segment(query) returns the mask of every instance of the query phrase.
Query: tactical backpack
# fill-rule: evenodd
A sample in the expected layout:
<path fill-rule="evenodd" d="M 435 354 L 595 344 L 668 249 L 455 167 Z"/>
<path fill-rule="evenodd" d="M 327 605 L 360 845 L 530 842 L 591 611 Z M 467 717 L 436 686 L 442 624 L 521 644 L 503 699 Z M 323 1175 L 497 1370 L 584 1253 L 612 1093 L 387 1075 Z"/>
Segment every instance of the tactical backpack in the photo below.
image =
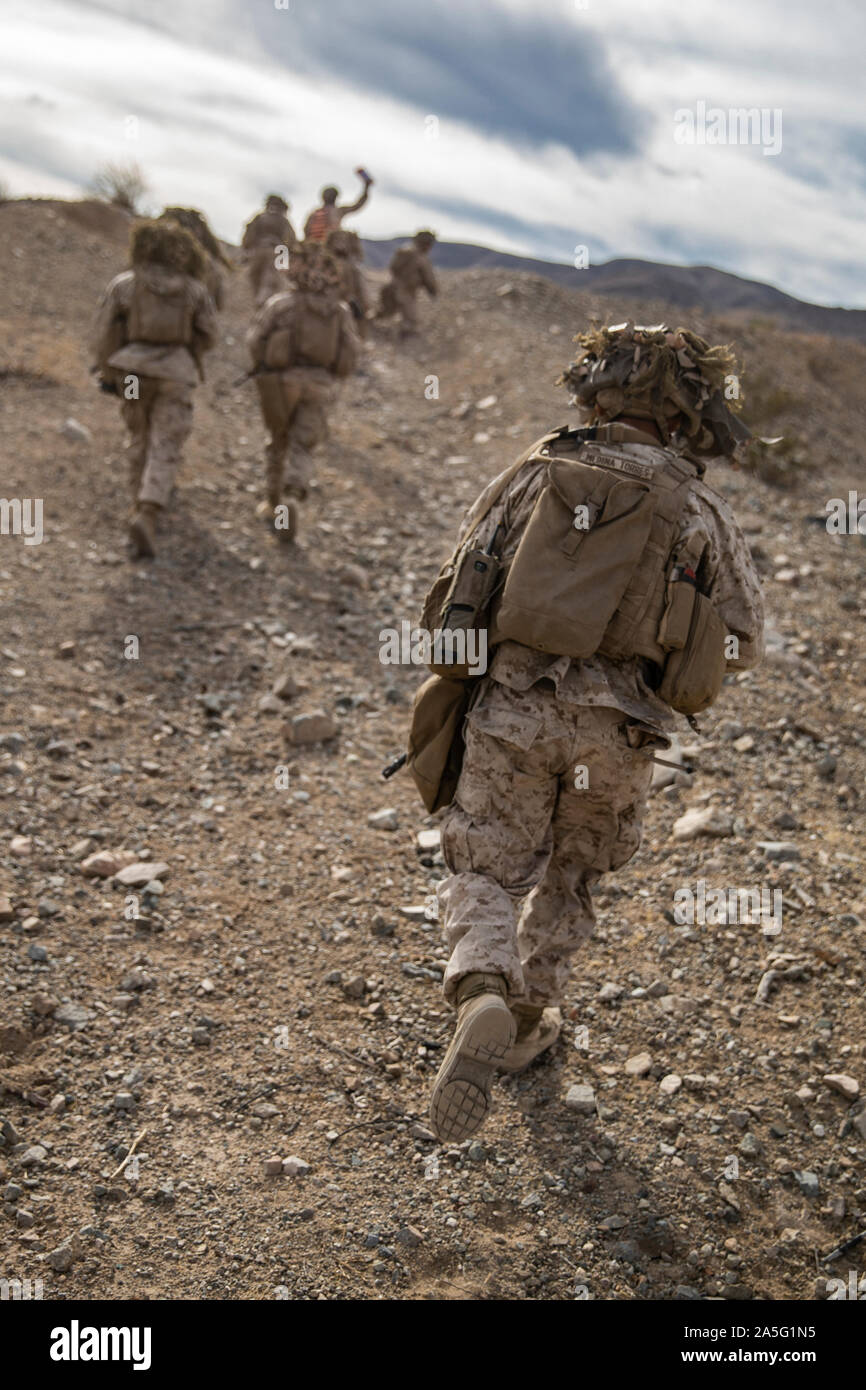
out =
<path fill-rule="evenodd" d="M 564 428 L 545 437 L 490 486 L 465 528 L 468 540 L 518 471 L 529 461 L 545 463 L 544 483 L 511 562 L 505 566 L 495 554 L 464 545 L 447 562 L 427 596 L 421 625 L 430 630 L 487 627 L 489 647 L 508 639 L 538 650 L 582 660 L 598 653 L 619 661 L 641 656 L 655 663 L 661 673 L 658 694 L 677 711 L 690 715 L 706 709 L 719 694 L 725 670 L 725 628 L 708 598 L 696 586 L 700 538 L 680 543 L 680 519 L 696 470 L 686 459 L 658 447 L 647 447 L 646 435 L 627 426 L 617 424 L 580 430 Z M 468 668 L 430 664 L 435 674 L 465 680 Z M 604 447 L 611 443 L 642 445 L 630 454 Z"/>
<path fill-rule="evenodd" d="M 131 341 L 160 345 L 190 345 L 193 337 L 194 305 L 186 282 L 173 277 L 169 285 L 157 287 L 150 278 L 145 279 L 140 271 L 136 271 L 132 292 L 129 317 L 129 337 Z"/>
<path fill-rule="evenodd" d="M 340 346 L 342 311 L 339 302 L 335 302 L 332 309 L 324 313 L 311 309 L 299 299 L 295 299 L 287 306 L 267 340 L 264 351 L 264 366 L 272 370 L 284 370 L 297 366 L 318 367 L 330 370 L 334 368 Z"/>

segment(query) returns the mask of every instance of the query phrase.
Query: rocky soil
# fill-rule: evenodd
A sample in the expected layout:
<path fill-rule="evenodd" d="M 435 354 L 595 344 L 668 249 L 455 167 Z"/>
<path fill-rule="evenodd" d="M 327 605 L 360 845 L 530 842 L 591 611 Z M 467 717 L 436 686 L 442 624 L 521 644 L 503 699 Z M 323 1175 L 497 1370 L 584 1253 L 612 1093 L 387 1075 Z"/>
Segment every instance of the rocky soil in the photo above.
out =
<path fill-rule="evenodd" d="M 864 346 L 777 331 L 757 321 L 689 316 L 701 333 L 738 344 L 758 429 L 795 438 L 804 461 L 784 488 L 720 467 L 713 481 L 734 503 L 765 577 L 770 639 L 764 667 L 731 680 L 717 707 L 681 736 L 685 772 L 659 776 L 640 855 L 596 892 L 599 930 L 574 969 L 562 1042 L 526 1075 L 497 1083 L 495 1114 L 471 1145 L 440 1149 L 427 1128 L 426 1100 L 452 1021 L 440 993 L 444 950 L 429 898 L 444 870 L 434 828 L 406 777 L 383 784 L 379 769 L 402 748 L 417 670 L 380 664 L 380 629 L 416 619 L 423 593 L 478 488 L 569 410 L 554 381 L 589 316 L 662 318 L 665 305 L 614 304 L 528 276 L 479 271 L 447 273 L 418 340 L 406 350 L 378 332 L 340 402 L 296 549 L 282 549 L 255 510 L 263 487 L 262 430 L 241 344 L 251 305 L 242 273 L 234 275 L 175 502 L 156 562 L 129 562 L 123 537 L 127 499 L 118 406 L 93 388 L 84 341 L 98 292 L 124 263 L 125 221 L 97 208 L 46 202 L 0 206 L 0 405 L 3 497 L 44 498 L 44 543 L 0 535 L 0 1278 L 42 1279 L 47 1299 L 530 1299 L 823 1298 L 826 1277 L 866 1271 L 866 1242 L 828 1265 L 821 1258 L 866 1226 L 866 892 L 863 879 L 865 538 L 827 533 L 825 503 L 865 484 Z M 740 922 L 678 923 L 675 891 L 706 886 L 781 891 L 782 932 Z"/>

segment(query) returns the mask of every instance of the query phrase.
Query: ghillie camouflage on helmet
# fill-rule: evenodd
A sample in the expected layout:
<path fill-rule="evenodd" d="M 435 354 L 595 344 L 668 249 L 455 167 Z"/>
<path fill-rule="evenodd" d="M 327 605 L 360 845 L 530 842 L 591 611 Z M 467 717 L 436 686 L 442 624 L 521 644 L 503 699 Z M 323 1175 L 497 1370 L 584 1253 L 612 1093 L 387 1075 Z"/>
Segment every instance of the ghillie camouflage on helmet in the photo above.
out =
<path fill-rule="evenodd" d="M 327 250 L 333 255 L 345 259 L 355 259 L 354 243 L 359 240 L 356 234 L 343 228 L 337 228 L 330 232 L 325 243 Z"/>
<path fill-rule="evenodd" d="M 232 268 L 204 215 L 198 209 L 172 206 L 164 208 L 159 220 L 170 220 L 187 229 L 196 239 L 201 247 L 215 260 L 227 268 Z"/>
<path fill-rule="evenodd" d="M 154 219 L 139 222 L 133 229 L 130 239 L 130 258 L 133 266 L 154 263 L 202 279 L 205 267 L 204 255 L 195 237 L 184 227 L 172 220 Z"/>
<path fill-rule="evenodd" d="M 432 231 L 428 229 L 421 229 L 414 235 L 413 240 L 418 246 L 432 246 L 436 241 L 436 234 Z"/>
<path fill-rule="evenodd" d="M 629 323 L 593 329 L 576 337 L 584 352 L 564 370 L 557 383 L 568 386 L 574 403 L 590 412 L 596 422 L 607 422 L 622 414 L 653 420 L 665 443 L 680 438 L 696 456 L 732 456 L 751 434 L 733 412 L 742 408 L 738 395 L 728 402 L 724 391 L 731 381 L 737 382 L 737 363 L 729 345 L 712 346 L 698 335 L 683 327 L 672 330 L 667 325 L 642 326 Z"/>
<path fill-rule="evenodd" d="M 298 246 L 291 254 L 288 273 L 290 279 L 299 290 L 313 294 L 328 294 L 336 292 L 340 284 L 340 269 L 337 260 L 322 243 L 306 241 Z"/>

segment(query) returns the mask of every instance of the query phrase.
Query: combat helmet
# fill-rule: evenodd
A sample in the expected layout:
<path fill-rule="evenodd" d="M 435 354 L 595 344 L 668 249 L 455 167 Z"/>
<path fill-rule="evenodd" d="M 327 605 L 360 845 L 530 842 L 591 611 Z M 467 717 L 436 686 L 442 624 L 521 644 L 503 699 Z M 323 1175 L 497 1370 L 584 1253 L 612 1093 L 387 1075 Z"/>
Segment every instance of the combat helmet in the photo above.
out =
<path fill-rule="evenodd" d="M 428 248 L 435 244 L 437 238 L 435 233 L 428 229 L 421 229 L 414 235 L 413 240 L 420 248 Z"/>
<path fill-rule="evenodd" d="M 164 208 L 159 220 L 170 220 L 187 229 L 196 239 L 201 247 L 215 260 L 227 267 L 231 268 L 231 263 L 226 257 L 205 216 L 198 209 L 173 206 Z"/>
<path fill-rule="evenodd" d="M 132 265 L 156 264 L 201 279 L 204 273 L 204 258 L 202 250 L 192 233 L 175 221 L 167 219 L 147 219 L 136 224 L 132 231 L 130 239 L 130 257 Z"/>
<path fill-rule="evenodd" d="M 290 259 L 288 274 L 290 279 L 298 290 L 317 295 L 326 295 L 337 291 L 340 284 L 340 269 L 337 260 L 323 244 L 307 241 L 302 243 L 293 250 Z"/>
<path fill-rule="evenodd" d="M 353 247 L 353 239 L 357 240 L 356 234 L 346 229 L 336 228 L 329 233 L 325 243 L 328 251 L 333 255 L 343 259 L 352 259 L 355 253 Z"/>
<path fill-rule="evenodd" d="M 569 387 L 573 403 L 583 408 L 594 422 L 605 423 L 623 414 L 654 421 L 664 443 L 680 440 L 696 457 L 733 456 L 751 434 L 735 414 L 741 407 L 736 361 L 729 345 L 713 345 L 687 328 L 670 329 L 667 325 L 641 326 L 631 322 L 594 329 L 575 337 L 584 351 L 564 370 L 557 383 Z"/>

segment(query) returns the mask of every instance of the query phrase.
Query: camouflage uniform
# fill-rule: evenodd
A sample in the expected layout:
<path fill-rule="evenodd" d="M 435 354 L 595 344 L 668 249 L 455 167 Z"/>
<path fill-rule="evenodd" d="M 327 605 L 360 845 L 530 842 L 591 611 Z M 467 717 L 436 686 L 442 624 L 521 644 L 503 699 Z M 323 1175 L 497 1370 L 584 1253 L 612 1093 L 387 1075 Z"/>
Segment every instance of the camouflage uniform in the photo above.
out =
<path fill-rule="evenodd" d="M 100 303 L 94 333 L 94 355 L 100 374 L 120 395 L 123 418 L 129 433 L 127 452 L 132 499 L 164 508 L 168 504 L 185 442 L 191 430 L 193 393 L 198 379 L 197 362 L 217 341 L 216 313 L 208 292 L 199 280 L 160 264 L 145 264 L 116 276 L 110 283 Z M 124 341 L 137 277 L 156 291 L 183 292 L 191 299 L 192 335 L 189 344 L 164 345 L 147 342 Z M 127 399 L 128 378 L 134 378 L 133 389 L 137 389 L 137 398 Z"/>
<path fill-rule="evenodd" d="M 442 852 L 451 875 L 438 889 L 444 928 L 451 954 L 445 977 L 445 996 L 453 1000 L 459 979 L 475 972 L 501 973 L 508 981 L 509 1002 L 551 1006 L 561 999 L 573 951 L 593 930 L 594 918 L 589 889 L 602 873 L 621 867 L 638 849 L 654 751 L 666 747 L 675 722 L 670 708 L 651 690 L 647 665 L 640 659 L 613 661 L 599 654 L 583 661 L 536 651 L 509 640 L 496 646 L 488 675 L 479 684 L 464 726 L 466 749 L 455 800 L 445 812 L 442 827 Z M 744 539 L 725 500 L 696 475 L 681 519 L 681 534 L 700 537 L 702 586 L 728 627 L 740 639 L 738 659 L 730 667 L 749 668 L 761 658 L 763 617 L 760 584 Z M 501 557 L 512 558 L 544 481 L 544 462 L 526 463 L 474 534 L 474 543 L 486 549 L 500 524 L 505 528 Z M 605 444 L 606 451 L 639 449 L 644 446 Z M 584 788 L 574 785 L 577 768 L 586 768 Z"/>
<path fill-rule="evenodd" d="M 349 305 L 359 337 L 366 340 L 368 333 L 369 296 L 361 265 L 363 258 L 362 242 L 356 233 L 341 228 L 328 235 L 327 248 L 337 260 L 340 272 L 339 292 L 342 298 Z"/>
<path fill-rule="evenodd" d="M 292 275 L 296 282 L 295 291 L 273 296 L 260 310 L 247 336 L 262 412 L 270 437 L 266 452 L 268 501 L 272 508 L 279 505 L 284 493 L 303 500 L 311 483 L 313 468 L 312 450 L 327 437 L 327 413 L 335 398 L 337 382 L 356 369 L 358 344 L 349 309 L 338 299 L 336 262 L 323 249 L 314 251 L 299 251 L 292 264 Z M 287 343 L 285 360 L 280 366 L 269 366 L 269 346 L 279 334 Z"/>
<path fill-rule="evenodd" d="M 275 265 L 278 248 L 285 246 L 290 254 L 297 243 L 297 236 L 287 215 L 287 204 L 281 199 L 269 198 L 265 209 L 252 218 L 245 228 L 241 244 L 248 268 L 248 272 L 256 306 L 264 304 L 268 298 L 287 289 L 287 273 Z"/>
<path fill-rule="evenodd" d="M 389 266 L 390 280 L 382 287 L 376 317 L 380 319 L 388 319 L 399 313 L 401 336 L 408 336 L 418 330 L 419 322 L 416 298 L 419 291 L 424 288 L 432 299 L 438 294 L 438 284 L 428 253 L 433 241 L 423 234 L 418 235 L 411 246 L 400 248 L 393 256 Z"/>
<path fill-rule="evenodd" d="M 164 209 L 159 218 L 173 221 L 186 228 L 197 239 L 203 258 L 202 279 L 218 311 L 223 309 L 225 299 L 224 282 L 220 268 L 231 269 L 231 263 L 225 256 L 204 215 L 197 209 L 172 206 Z"/>

